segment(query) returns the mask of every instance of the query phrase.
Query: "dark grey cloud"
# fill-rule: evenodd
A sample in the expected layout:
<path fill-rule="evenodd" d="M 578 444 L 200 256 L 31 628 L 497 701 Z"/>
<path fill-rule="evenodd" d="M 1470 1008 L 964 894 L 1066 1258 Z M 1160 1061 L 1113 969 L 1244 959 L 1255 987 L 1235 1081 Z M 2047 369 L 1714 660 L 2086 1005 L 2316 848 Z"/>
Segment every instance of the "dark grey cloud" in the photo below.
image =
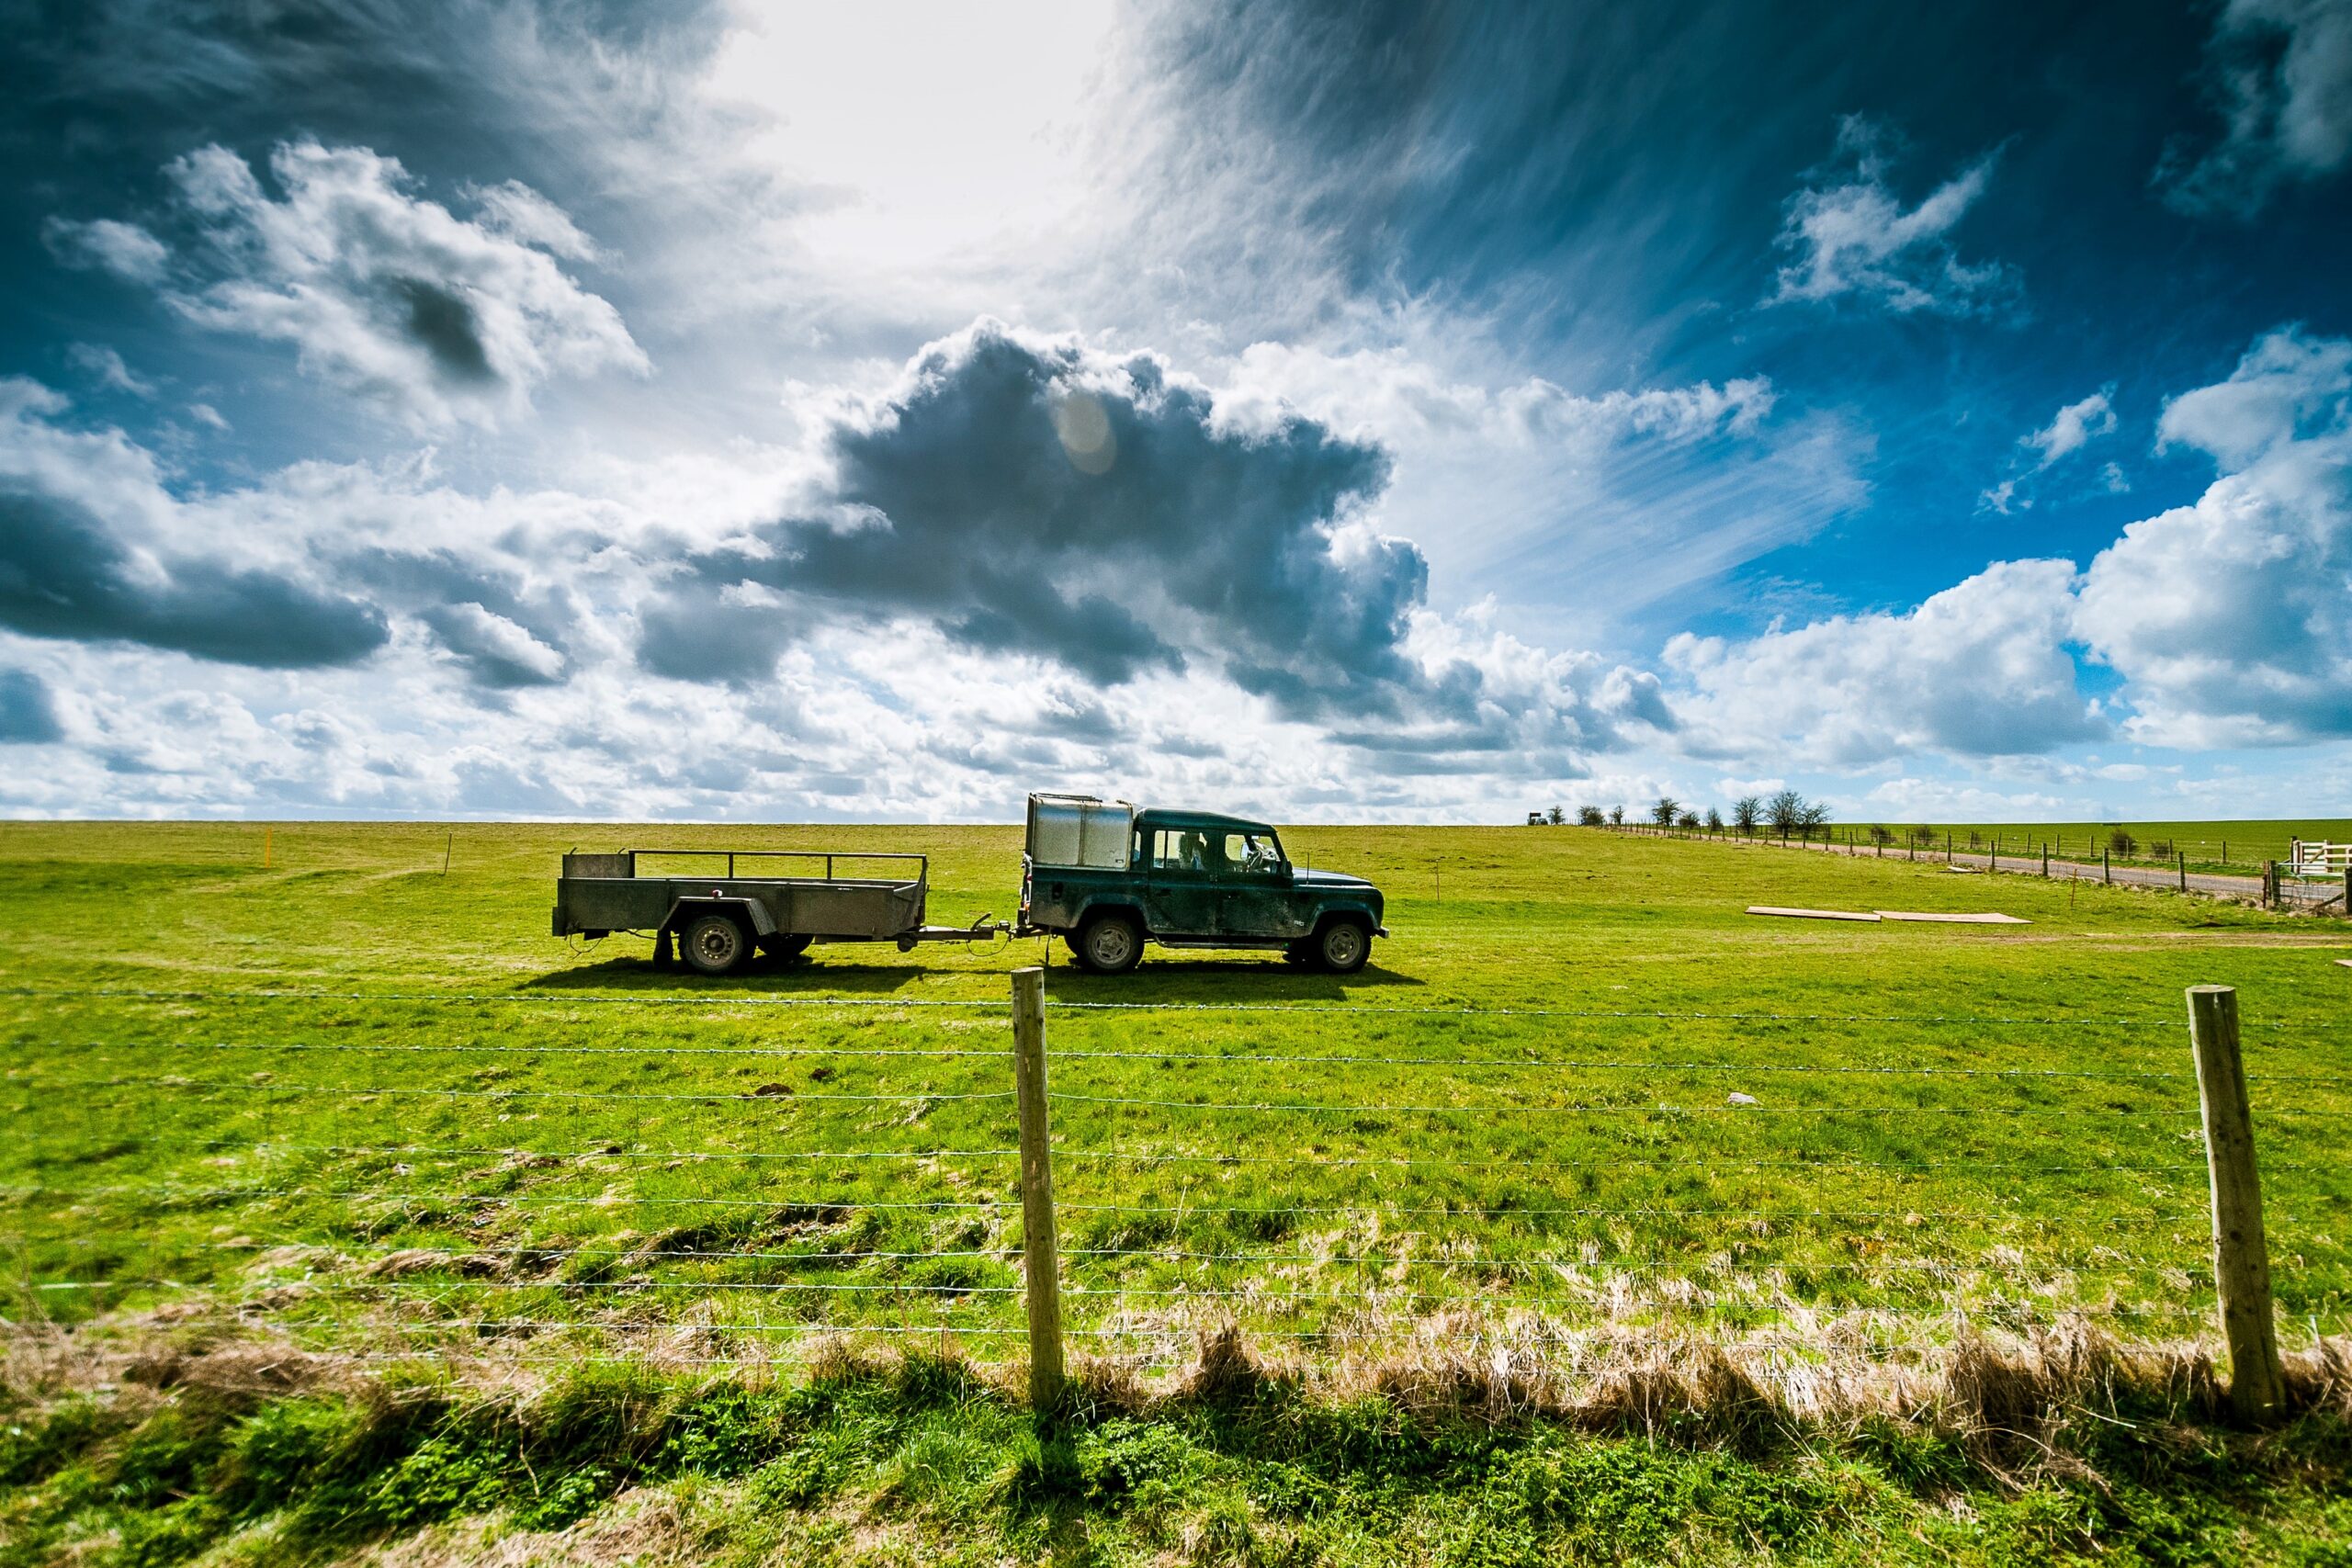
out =
<path fill-rule="evenodd" d="M 2222 126 L 2218 141 L 2179 137 L 2170 141 L 2153 178 L 2167 205 L 2186 213 L 2253 219 L 2286 186 L 2318 180 L 2352 164 L 2352 6 L 2342 0 L 2227 0 L 2219 9 L 2205 61 L 2206 90 Z"/>
<path fill-rule="evenodd" d="M 62 734 L 49 688 L 38 675 L 23 670 L 0 671 L 0 743 L 41 744 L 59 740 Z"/>
<path fill-rule="evenodd" d="M 659 671 L 754 675 L 784 637 L 782 618 L 709 615 L 712 591 L 748 583 L 832 616 L 925 618 L 967 647 L 1041 656 L 1106 684 L 1204 661 L 1295 715 L 1390 708 L 1420 677 L 1401 649 L 1408 616 L 1424 599 L 1428 567 L 1417 547 L 1354 523 L 1388 482 L 1387 454 L 1306 418 L 1245 429 L 1220 422 L 1212 395 L 1147 353 L 1116 357 L 985 321 L 925 351 L 891 399 L 836 425 L 829 441 L 835 474 L 824 516 L 784 518 L 755 531 L 755 544 L 695 558 L 694 577 L 646 615 L 642 658 Z"/>
<path fill-rule="evenodd" d="M 390 635 L 381 613 L 359 600 L 311 588 L 283 577 L 202 560 L 157 563 L 150 570 L 111 536 L 102 521 L 78 502 L 47 493 L 20 479 L 0 478 L 0 624 L 32 636 L 85 641 L 128 641 L 232 663 L 271 668 L 300 668 L 352 663 L 379 649 Z"/>
<path fill-rule="evenodd" d="M 338 580 L 365 590 L 390 609 L 415 616 L 476 685 L 494 692 L 560 683 L 571 668 L 571 633 L 585 611 L 569 596 L 553 590 L 527 591 L 514 572 L 443 549 L 404 552 L 373 549 L 339 555 L 334 565 Z"/>

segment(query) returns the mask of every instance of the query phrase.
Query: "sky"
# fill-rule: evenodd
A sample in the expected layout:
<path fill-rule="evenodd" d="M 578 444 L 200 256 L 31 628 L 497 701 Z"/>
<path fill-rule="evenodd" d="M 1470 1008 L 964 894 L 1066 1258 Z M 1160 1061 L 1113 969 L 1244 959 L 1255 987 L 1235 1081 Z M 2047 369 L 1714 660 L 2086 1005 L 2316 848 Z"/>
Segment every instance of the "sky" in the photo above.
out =
<path fill-rule="evenodd" d="M 1516 821 L 1525 810 L 1801 790 L 1844 823 L 2345 816 L 2352 788 L 2352 0 L 1881 7 L 1724 0 L 1675 5 L 811 5 L 602 0 L 0 0 L 0 785 L 8 816 L 1008 821 L 1030 789 L 1075 790 L 1306 821 Z"/>

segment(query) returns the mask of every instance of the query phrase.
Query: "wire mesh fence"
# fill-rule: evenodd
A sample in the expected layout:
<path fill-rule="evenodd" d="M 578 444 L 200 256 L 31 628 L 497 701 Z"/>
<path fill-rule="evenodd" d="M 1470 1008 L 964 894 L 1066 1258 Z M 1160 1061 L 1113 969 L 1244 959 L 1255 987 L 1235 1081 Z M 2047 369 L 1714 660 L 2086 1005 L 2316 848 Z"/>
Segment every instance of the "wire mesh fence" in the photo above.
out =
<path fill-rule="evenodd" d="M 1592 1334 L 1679 1334 L 1817 1348 L 1829 1337 L 1894 1352 L 1965 1332 L 2088 1318 L 2134 1339 L 2207 1334 L 2216 1313 L 2206 1136 L 2182 1022 L 2156 1018 L 1095 1001 L 1054 1002 L 1049 1092 L 1063 1337 L 1147 1370 L 1182 1359 L 1204 1329 L 1229 1323 L 1302 1357 L 1368 1356 L 1503 1333 L 1539 1348 Z M 945 1342 L 990 1365 L 1030 1354 L 1021 1129 L 1006 1004 L 947 998 L 19 991 L 62 1009 L 20 1037 L 5 1086 L 16 1179 L 0 1188 L 12 1311 L 62 1325 L 206 1311 L 368 1362 L 462 1355 L 549 1362 L 654 1355 L 679 1365 L 775 1366 L 839 1337 Z M 2352 1285 L 2343 1231 L 2352 1189 L 2339 1157 L 2352 1086 L 2303 1031 L 2253 1018 L 2251 1074 L 2282 1327 L 2290 1337 L 2341 1331 Z M 650 1020 L 620 1043 L 589 1043 L 571 1021 L 628 1004 Z M 104 996 L 112 1032 L 77 1028 L 70 1005 Z M 1702 1023 L 1724 1035 L 1706 1054 L 1682 1038 Z"/>

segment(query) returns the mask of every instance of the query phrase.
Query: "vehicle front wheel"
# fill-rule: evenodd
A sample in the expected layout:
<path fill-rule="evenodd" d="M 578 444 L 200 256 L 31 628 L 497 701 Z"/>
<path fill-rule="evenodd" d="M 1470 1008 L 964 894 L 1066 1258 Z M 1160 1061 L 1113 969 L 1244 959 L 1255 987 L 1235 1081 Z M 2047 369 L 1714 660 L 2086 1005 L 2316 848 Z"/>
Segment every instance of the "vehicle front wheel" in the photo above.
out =
<path fill-rule="evenodd" d="M 729 915 L 712 913 L 697 917 L 685 927 L 680 941 L 681 953 L 691 967 L 706 976 L 723 976 L 741 966 L 752 944 L 743 927 Z"/>
<path fill-rule="evenodd" d="M 1143 945 L 1141 930 L 1131 917 L 1119 914 L 1107 914 L 1093 919 L 1080 931 L 1073 951 L 1080 964 L 1092 973 L 1106 975 L 1122 974 L 1135 967 L 1139 961 Z"/>
<path fill-rule="evenodd" d="M 1332 974 L 1352 974 L 1363 968 L 1368 959 L 1371 946 L 1371 932 L 1367 927 L 1356 920 L 1335 920 L 1322 931 L 1317 938 L 1316 955 L 1321 968 Z"/>

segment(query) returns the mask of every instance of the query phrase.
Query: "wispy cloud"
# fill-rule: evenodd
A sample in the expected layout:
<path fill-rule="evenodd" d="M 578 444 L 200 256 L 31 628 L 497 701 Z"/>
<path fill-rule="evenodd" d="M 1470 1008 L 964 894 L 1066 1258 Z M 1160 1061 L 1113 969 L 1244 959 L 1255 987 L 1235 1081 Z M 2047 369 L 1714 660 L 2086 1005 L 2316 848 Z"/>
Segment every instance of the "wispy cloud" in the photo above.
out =
<path fill-rule="evenodd" d="M 1920 311 L 1956 316 L 1984 314 L 2010 306 L 2020 288 L 2018 272 L 2001 262 L 1963 263 L 1951 240 L 1952 231 L 1990 185 L 1997 154 L 1985 154 L 1907 209 L 1887 181 L 1894 164 L 1888 131 L 1861 116 L 1849 116 L 1840 123 L 1836 159 L 1818 183 L 1789 198 L 1778 243 L 1797 258 L 1779 271 L 1768 305 L 1831 301 L 1848 295 L 1901 314 Z"/>
<path fill-rule="evenodd" d="M 2184 213 L 2253 218 L 2284 188 L 2334 173 L 2352 162 L 2352 6 L 2342 0 L 2228 0 L 2216 19 L 2205 56 L 2206 89 L 2223 123 L 2219 140 L 2177 139 L 2168 145 L 2153 178 L 2166 203 Z"/>

